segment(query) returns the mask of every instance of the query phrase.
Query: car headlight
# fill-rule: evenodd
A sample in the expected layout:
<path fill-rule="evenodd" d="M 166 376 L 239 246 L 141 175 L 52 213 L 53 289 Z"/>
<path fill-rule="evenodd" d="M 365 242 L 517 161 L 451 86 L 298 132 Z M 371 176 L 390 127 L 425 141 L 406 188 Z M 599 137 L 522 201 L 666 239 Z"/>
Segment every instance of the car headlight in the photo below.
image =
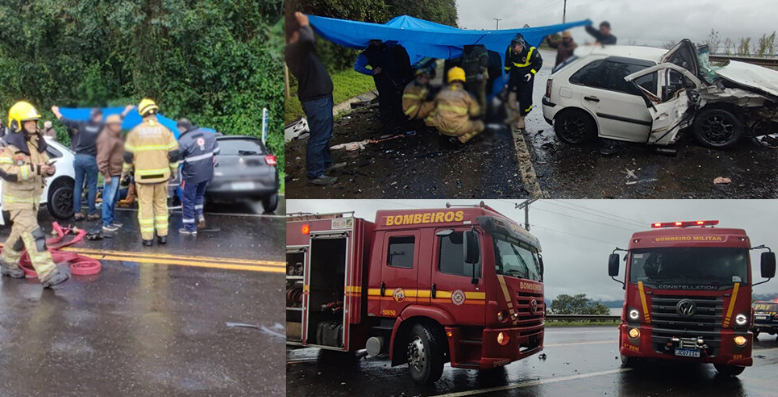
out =
<path fill-rule="evenodd" d="M 743 336 L 738 336 L 734 337 L 734 343 L 739 346 L 743 346 L 747 343 L 747 339 Z"/>
<path fill-rule="evenodd" d="M 639 314 L 638 310 L 634 309 L 631 309 L 629 312 L 629 318 L 632 320 L 638 320 L 639 316 Z"/>
<path fill-rule="evenodd" d="M 633 339 L 639 338 L 640 336 L 640 330 L 637 328 L 631 328 L 628 333 L 629 337 Z"/>
<path fill-rule="evenodd" d="M 747 323 L 747 319 L 746 315 L 742 314 L 738 314 L 735 318 L 735 323 L 738 325 L 744 325 Z"/>

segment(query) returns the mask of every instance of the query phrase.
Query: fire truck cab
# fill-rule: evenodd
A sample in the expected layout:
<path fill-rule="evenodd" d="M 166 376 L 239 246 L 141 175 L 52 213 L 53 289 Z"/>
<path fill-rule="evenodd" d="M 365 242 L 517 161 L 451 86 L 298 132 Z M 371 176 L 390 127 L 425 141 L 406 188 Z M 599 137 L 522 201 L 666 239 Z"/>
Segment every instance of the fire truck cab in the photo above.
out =
<path fill-rule="evenodd" d="M 741 374 L 745 367 L 753 364 L 752 354 L 753 335 L 748 329 L 753 323 L 751 307 L 752 293 L 752 281 L 750 251 L 760 249 L 769 251 L 761 253 L 761 277 L 769 279 L 775 276 L 776 256 L 765 246 L 753 247 L 743 229 L 715 228 L 719 221 L 652 223 L 652 230 L 633 234 L 626 252 L 626 270 L 623 282 L 614 278 L 619 275 L 620 258 L 616 251 L 609 257 L 608 272 L 611 277 L 624 285 L 625 297 L 619 329 L 619 346 L 623 365 L 632 366 L 638 359 L 672 359 L 714 364 L 717 371 L 724 376 L 733 376 Z"/>
<path fill-rule="evenodd" d="M 348 352 L 366 351 L 371 357 L 387 353 L 393 366 L 409 363 L 410 376 L 418 383 L 432 383 L 440 378 L 446 361 L 456 368 L 483 369 L 499 367 L 542 351 L 544 329 L 543 266 L 539 241 L 513 221 L 482 203 L 478 206 L 420 210 L 393 210 L 377 211 L 375 223 L 343 213 L 332 216 L 290 216 L 287 221 L 287 344 Z"/>

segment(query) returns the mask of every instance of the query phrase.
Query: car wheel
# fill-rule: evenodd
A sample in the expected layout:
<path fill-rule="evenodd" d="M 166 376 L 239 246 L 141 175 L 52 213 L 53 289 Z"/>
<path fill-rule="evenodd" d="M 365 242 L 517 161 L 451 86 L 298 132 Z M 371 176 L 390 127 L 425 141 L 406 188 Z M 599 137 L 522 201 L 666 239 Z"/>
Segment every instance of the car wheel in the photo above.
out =
<path fill-rule="evenodd" d="M 49 190 L 49 195 L 47 203 L 47 208 L 50 214 L 55 218 L 59 220 L 65 220 L 71 218 L 74 213 L 73 201 L 74 193 L 74 180 L 61 178 L 54 181 Z"/>
<path fill-rule="evenodd" d="M 726 377 L 731 377 L 739 375 L 744 371 L 745 367 L 741 366 L 728 365 L 720 364 L 713 364 L 718 373 Z"/>
<path fill-rule="evenodd" d="M 577 109 L 568 109 L 557 114 L 554 120 L 554 129 L 559 139 L 568 144 L 577 145 L 585 143 L 594 139 L 597 135 L 597 128 L 595 123 L 591 116 L 583 110 Z"/>
<path fill-rule="evenodd" d="M 444 340 L 439 340 L 430 328 L 422 324 L 415 324 L 411 330 L 407 351 L 409 371 L 412 378 L 417 384 L 431 384 L 438 380 L 442 375 L 444 363 L 443 356 L 444 351 L 443 346 Z"/>
<path fill-rule="evenodd" d="M 722 149 L 732 147 L 742 136 L 744 132 L 744 126 L 736 115 L 726 110 L 716 108 L 704 110 L 696 116 L 693 126 L 693 134 L 696 140 L 703 145 L 711 148 Z"/>
<path fill-rule="evenodd" d="M 263 198 L 262 199 L 262 205 L 265 212 L 270 213 L 274 212 L 277 208 L 278 204 L 278 193 L 275 193 L 271 195 Z"/>

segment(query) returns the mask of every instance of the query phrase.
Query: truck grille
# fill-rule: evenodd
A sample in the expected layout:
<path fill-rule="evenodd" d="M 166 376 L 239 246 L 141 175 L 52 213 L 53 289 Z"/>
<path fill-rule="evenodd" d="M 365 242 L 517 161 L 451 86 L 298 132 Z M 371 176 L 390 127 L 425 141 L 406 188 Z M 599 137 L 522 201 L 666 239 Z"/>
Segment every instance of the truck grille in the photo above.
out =
<path fill-rule="evenodd" d="M 697 297 L 661 295 L 653 297 L 651 308 L 652 338 L 653 344 L 658 352 L 663 352 L 666 345 L 674 336 L 680 338 L 693 338 L 702 337 L 710 347 L 708 355 L 713 357 L 721 345 L 721 326 L 723 315 L 723 303 L 721 297 Z M 685 299 L 693 301 L 696 305 L 696 313 L 689 317 L 681 317 L 676 308 L 679 302 Z"/>
<path fill-rule="evenodd" d="M 517 294 L 518 300 L 517 310 L 518 316 L 518 326 L 529 326 L 541 324 L 545 315 L 545 305 L 542 294 L 518 292 Z M 534 314 L 532 312 L 531 303 L 534 298 L 537 304 Z"/>

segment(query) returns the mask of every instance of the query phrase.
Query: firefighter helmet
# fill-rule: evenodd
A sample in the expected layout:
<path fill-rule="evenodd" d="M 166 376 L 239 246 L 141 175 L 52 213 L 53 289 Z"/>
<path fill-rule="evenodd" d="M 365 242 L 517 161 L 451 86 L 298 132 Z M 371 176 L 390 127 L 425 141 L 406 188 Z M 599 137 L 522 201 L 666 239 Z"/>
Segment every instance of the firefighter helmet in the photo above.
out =
<path fill-rule="evenodd" d="M 33 120 L 38 121 L 41 117 L 41 116 L 35 107 L 27 101 L 20 101 L 13 105 L 9 110 L 9 127 L 12 131 L 17 132 L 22 130 L 22 126 L 25 121 Z"/>
<path fill-rule="evenodd" d="M 157 114 L 159 109 L 156 103 L 152 100 L 148 98 L 143 98 L 138 106 L 138 110 L 139 114 L 143 117 L 150 115 L 154 115 Z"/>
<path fill-rule="evenodd" d="M 454 67 L 449 70 L 448 75 L 448 83 L 453 83 L 451 82 L 458 81 L 465 82 L 466 80 L 466 75 L 464 69 L 463 69 L 459 67 Z"/>

